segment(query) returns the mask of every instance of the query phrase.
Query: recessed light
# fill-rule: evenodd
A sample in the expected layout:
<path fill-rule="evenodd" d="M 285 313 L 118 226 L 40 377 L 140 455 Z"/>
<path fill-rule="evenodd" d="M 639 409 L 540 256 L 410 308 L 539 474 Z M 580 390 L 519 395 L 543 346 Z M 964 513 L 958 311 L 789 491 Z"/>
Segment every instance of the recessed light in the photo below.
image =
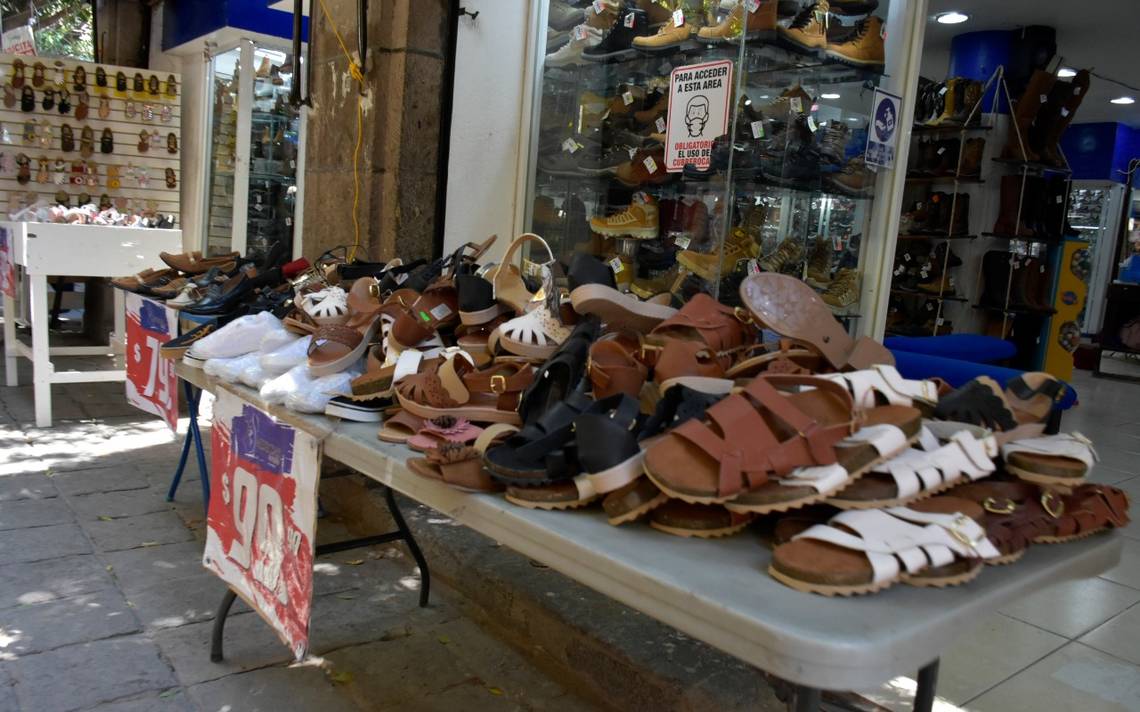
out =
<path fill-rule="evenodd" d="M 841 95 L 837 93 L 824 93 L 820 95 L 822 99 L 831 100 L 839 99 Z"/>
<path fill-rule="evenodd" d="M 1115 98 L 1109 101 L 1113 104 L 1120 105 L 1130 105 L 1135 103 L 1135 98 L 1128 96 L 1123 96 L 1121 97 Z"/>
<path fill-rule="evenodd" d="M 762 95 L 758 98 L 763 99 L 768 99 L 771 97 L 768 95 Z"/>
<path fill-rule="evenodd" d="M 937 23 L 951 25 L 965 23 L 969 18 L 969 16 L 963 13 L 955 11 L 951 11 L 942 13 L 935 16 Z"/>
<path fill-rule="evenodd" d="M 856 117 L 848 117 L 848 119 L 846 119 L 850 122 L 857 122 L 860 120 Z"/>
<path fill-rule="evenodd" d="M 1058 78 L 1071 78 L 1076 76 L 1076 70 L 1066 67 L 1062 67 L 1057 74 Z"/>

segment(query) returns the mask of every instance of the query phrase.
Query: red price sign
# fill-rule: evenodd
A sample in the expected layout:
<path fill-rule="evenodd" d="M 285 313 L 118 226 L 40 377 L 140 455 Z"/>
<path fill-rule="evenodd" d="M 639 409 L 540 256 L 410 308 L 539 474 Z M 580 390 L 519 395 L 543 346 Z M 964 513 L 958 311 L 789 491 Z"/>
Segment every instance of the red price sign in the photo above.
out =
<path fill-rule="evenodd" d="M 163 304 L 129 292 L 126 296 L 126 394 L 128 402 L 143 411 L 162 417 L 172 429 L 176 429 L 178 417 L 177 378 L 174 372 L 174 361 L 160 358 L 161 345 L 175 337 L 176 331 L 176 314 Z"/>
<path fill-rule="evenodd" d="M 7 228 L 0 227 L 0 292 L 12 299 L 15 299 L 16 281 L 13 247 L 12 241 L 13 237 L 12 232 Z"/>
<path fill-rule="evenodd" d="M 312 572 L 315 538 L 317 485 L 319 474 L 319 444 L 314 437 L 279 422 L 226 390 L 219 390 L 213 411 L 211 481 L 204 565 L 225 581 L 231 589 L 261 615 L 300 660 L 307 651 L 312 592 Z"/>

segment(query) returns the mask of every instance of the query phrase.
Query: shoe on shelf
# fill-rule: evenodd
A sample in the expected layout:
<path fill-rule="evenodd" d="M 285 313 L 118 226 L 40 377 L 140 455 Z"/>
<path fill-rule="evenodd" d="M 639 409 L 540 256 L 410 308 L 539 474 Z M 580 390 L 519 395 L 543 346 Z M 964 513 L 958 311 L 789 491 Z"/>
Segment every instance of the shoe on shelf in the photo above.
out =
<path fill-rule="evenodd" d="M 605 148 L 599 153 L 578 151 L 576 155 L 582 156 L 578 160 L 578 169 L 581 174 L 593 176 L 602 176 L 614 174 L 618 167 L 629 162 L 631 154 L 636 152 L 636 148 L 625 145 L 614 145 Z"/>
<path fill-rule="evenodd" d="M 590 226 L 593 231 L 606 237 L 631 237 L 641 239 L 656 239 L 659 234 L 659 218 L 657 202 L 652 196 L 639 192 L 632 197 L 630 205 L 624 210 L 609 216 L 596 216 L 591 219 Z"/>
<path fill-rule="evenodd" d="M 656 34 L 635 37 L 632 42 L 632 46 L 638 50 L 651 53 L 662 53 L 671 52 L 685 46 L 696 34 L 701 25 L 702 13 L 692 13 L 692 15 L 686 15 L 683 23 L 679 26 L 672 22 L 668 22 L 661 25 Z"/>
<path fill-rule="evenodd" d="M 828 183 L 830 187 L 841 193 L 854 196 L 866 196 L 874 188 L 875 174 L 868 170 L 862 156 L 853 158 L 847 162 L 842 171 L 828 176 Z"/>
<path fill-rule="evenodd" d="M 807 264 L 807 272 L 805 281 L 810 285 L 818 289 L 827 289 L 832 281 L 831 273 L 832 249 L 831 241 L 823 235 L 819 235 L 814 242 Z"/>
<path fill-rule="evenodd" d="M 766 272 L 781 272 L 799 262 L 803 255 L 803 247 L 792 238 L 785 238 L 772 254 L 759 260 L 759 267 Z"/>
<path fill-rule="evenodd" d="M 636 56 L 636 50 L 632 48 L 633 39 L 651 34 L 651 30 L 647 13 L 641 9 L 627 8 L 598 44 L 584 49 L 582 55 L 583 59 L 594 62 L 609 62 L 627 59 Z"/>
<path fill-rule="evenodd" d="M 826 304 L 834 309 L 844 309 L 857 301 L 859 297 L 859 276 L 857 270 L 844 268 L 838 271 L 835 277 L 821 297 Z"/>
<path fill-rule="evenodd" d="M 569 41 L 545 57 L 545 66 L 556 67 L 565 67 L 585 64 L 583 57 L 583 52 L 586 48 L 597 46 L 602 40 L 604 31 L 588 25 L 581 25 L 582 29 L 571 35 Z"/>
<path fill-rule="evenodd" d="M 845 64 L 881 71 L 885 64 L 884 25 L 880 17 L 870 16 L 857 24 L 854 31 L 840 42 L 828 42 L 825 51 L 826 56 Z"/>
<path fill-rule="evenodd" d="M 827 33 L 829 24 L 828 18 L 830 11 L 830 4 L 828 0 L 816 0 L 801 10 L 788 27 L 780 27 L 778 33 L 780 40 L 794 49 L 802 51 L 813 51 L 817 49 L 825 49 L 828 45 Z"/>
<path fill-rule="evenodd" d="M 565 31 L 585 22 L 585 13 L 582 8 L 578 8 L 563 0 L 553 0 L 549 3 L 547 23 L 550 28 L 557 31 Z"/>
<path fill-rule="evenodd" d="M 967 139 L 964 145 L 959 171 L 959 177 L 976 177 L 980 175 L 982 158 L 985 148 L 985 139 L 980 137 Z"/>
<path fill-rule="evenodd" d="M 846 126 L 835 121 L 830 121 L 819 134 L 819 152 L 823 158 L 836 165 L 841 165 L 845 164 L 846 148 L 849 136 L 849 132 Z"/>
<path fill-rule="evenodd" d="M 939 275 L 935 274 L 927 281 L 918 283 L 917 288 L 920 291 L 935 294 L 942 296 L 956 296 L 949 272 L 946 272 Z"/>
<path fill-rule="evenodd" d="M 747 11 L 745 0 L 737 0 L 728 13 L 718 25 L 702 28 L 697 32 L 698 41 L 709 43 L 718 43 L 733 42 L 740 38 L 742 31 L 746 40 L 760 39 L 776 31 L 778 15 L 778 0 L 762 0 L 754 11 Z"/>
<path fill-rule="evenodd" d="M 676 255 L 679 264 L 709 282 L 713 282 L 719 279 L 721 275 L 733 270 L 738 261 L 756 257 L 759 248 L 746 231 L 738 227 L 734 228 L 724 243 L 723 249 L 708 253 L 702 253 L 690 250 L 683 250 Z"/>
<path fill-rule="evenodd" d="M 614 171 L 615 178 L 624 185 L 631 187 L 635 187 L 648 184 L 661 184 L 667 182 L 670 178 L 670 174 L 666 172 L 664 146 L 658 146 L 648 149 L 639 149 L 629 161 L 617 167 Z"/>

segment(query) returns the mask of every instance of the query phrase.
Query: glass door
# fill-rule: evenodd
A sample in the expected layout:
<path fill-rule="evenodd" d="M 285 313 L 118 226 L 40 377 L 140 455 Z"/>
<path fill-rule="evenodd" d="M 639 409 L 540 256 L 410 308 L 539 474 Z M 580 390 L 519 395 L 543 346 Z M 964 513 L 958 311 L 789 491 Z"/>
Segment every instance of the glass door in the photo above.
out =
<path fill-rule="evenodd" d="M 235 49 L 214 56 L 211 61 L 212 109 L 211 113 L 207 194 L 206 249 L 208 254 L 228 253 L 232 250 L 234 220 L 238 103 L 240 72 L 240 49 Z"/>
<path fill-rule="evenodd" d="M 288 99 L 293 79 L 291 58 L 284 51 L 256 46 L 253 51 L 254 68 L 253 95 L 250 117 L 250 157 L 247 205 L 246 248 L 252 253 L 264 255 L 277 243 L 283 246 L 282 254 L 291 256 L 293 249 L 294 210 L 297 188 L 298 141 L 300 130 L 299 109 L 290 105 Z"/>

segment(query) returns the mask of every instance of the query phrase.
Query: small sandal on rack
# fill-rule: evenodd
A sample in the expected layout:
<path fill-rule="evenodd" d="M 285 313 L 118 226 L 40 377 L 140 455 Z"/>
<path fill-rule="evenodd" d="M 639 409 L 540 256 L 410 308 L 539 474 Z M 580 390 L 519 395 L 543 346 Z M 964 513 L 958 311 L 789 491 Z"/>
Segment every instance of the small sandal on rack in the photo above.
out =
<path fill-rule="evenodd" d="M 741 300 L 759 326 L 770 329 L 781 336 L 806 345 L 818 351 L 836 370 L 864 370 L 878 364 L 894 365 L 894 359 L 889 350 L 878 342 L 865 336 L 855 341 L 835 317 L 831 309 L 811 287 L 796 277 L 774 273 L 763 273 L 746 277 L 740 287 Z"/>
<path fill-rule="evenodd" d="M 827 499 L 827 503 L 842 509 L 865 509 L 900 506 L 941 493 L 963 482 L 982 479 L 997 470 L 994 461 L 1000 450 L 991 431 L 967 424 L 942 421 L 924 421 L 917 448 L 912 448 L 874 467 L 865 475 L 834 496 Z"/>
<path fill-rule="evenodd" d="M 655 529 L 673 535 L 688 538 L 692 537 L 706 539 L 727 537 L 742 532 L 758 515 L 733 512 L 721 506 L 713 505 L 693 504 L 674 499 L 654 508 L 650 514 L 649 525 Z"/>
<path fill-rule="evenodd" d="M 850 395 L 841 385 L 815 376 L 771 375 L 755 378 L 750 384 L 708 408 L 705 420 L 690 420 L 667 433 L 646 451 L 645 472 L 667 496 L 694 503 L 711 504 L 731 503 L 733 511 L 764 513 L 802 507 L 834 494 L 870 468 L 904 450 L 910 437 L 917 436 L 921 418 L 915 409 L 897 406 L 879 407 L 856 416 Z M 791 394 L 787 389 L 806 386 L 812 388 Z"/>
<path fill-rule="evenodd" d="M 446 442 L 426 450 L 425 457 L 419 458 L 410 458 L 407 462 L 408 469 L 418 476 L 437 481 L 462 491 L 480 493 L 498 492 L 504 488 L 489 477 L 483 469 L 481 452 L 475 447 L 454 442 Z"/>
<path fill-rule="evenodd" d="M 561 321 L 558 296 L 552 295 L 528 312 L 503 323 L 496 329 L 497 333 L 492 335 L 491 340 L 508 353 L 534 360 L 543 361 L 550 359 L 572 332 L 571 328 Z"/>
<path fill-rule="evenodd" d="M 531 233 L 524 233 L 511 242 L 500 264 L 487 271 L 484 278 L 491 282 L 495 299 L 510 308 L 515 314 L 520 315 L 536 307 L 546 296 L 542 290 L 534 294 L 528 289 L 520 271 L 514 264 L 516 253 L 523 244 L 534 243 L 541 247 L 545 261 L 541 262 L 527 261 L 540 266 L 550 266 L 556 261 L 548 244 L 538 235 Z"/>
<path fill-rule="evenodd" d="M 1070 488 L 1083 484 L 1098 457 L 1089 439 L 1079 433 L 1074 432 L 1026 439 L 1021 439 L 1002 445 L 1001 452 L 1007 472 L 1029 482 L 1066 491 Z"/>
<path fill-rule="evenodd" d="M 978 520 L 985 514 L 982 506 L 968 500 L 944 496 L 925 501 L 925 510 L 901 507 L 878 510 L 859 510 L 843 512 L 832 518 L 828 524 L 811 527 L 774 549 L 768 573 L 778 581 L 796 590 L 830 596 L 846 596 L 873 593 L 903 581 L 914 585 L 940 587 L 965 583 L 981 574 L 984 561 L 1001 557 Z"/>

